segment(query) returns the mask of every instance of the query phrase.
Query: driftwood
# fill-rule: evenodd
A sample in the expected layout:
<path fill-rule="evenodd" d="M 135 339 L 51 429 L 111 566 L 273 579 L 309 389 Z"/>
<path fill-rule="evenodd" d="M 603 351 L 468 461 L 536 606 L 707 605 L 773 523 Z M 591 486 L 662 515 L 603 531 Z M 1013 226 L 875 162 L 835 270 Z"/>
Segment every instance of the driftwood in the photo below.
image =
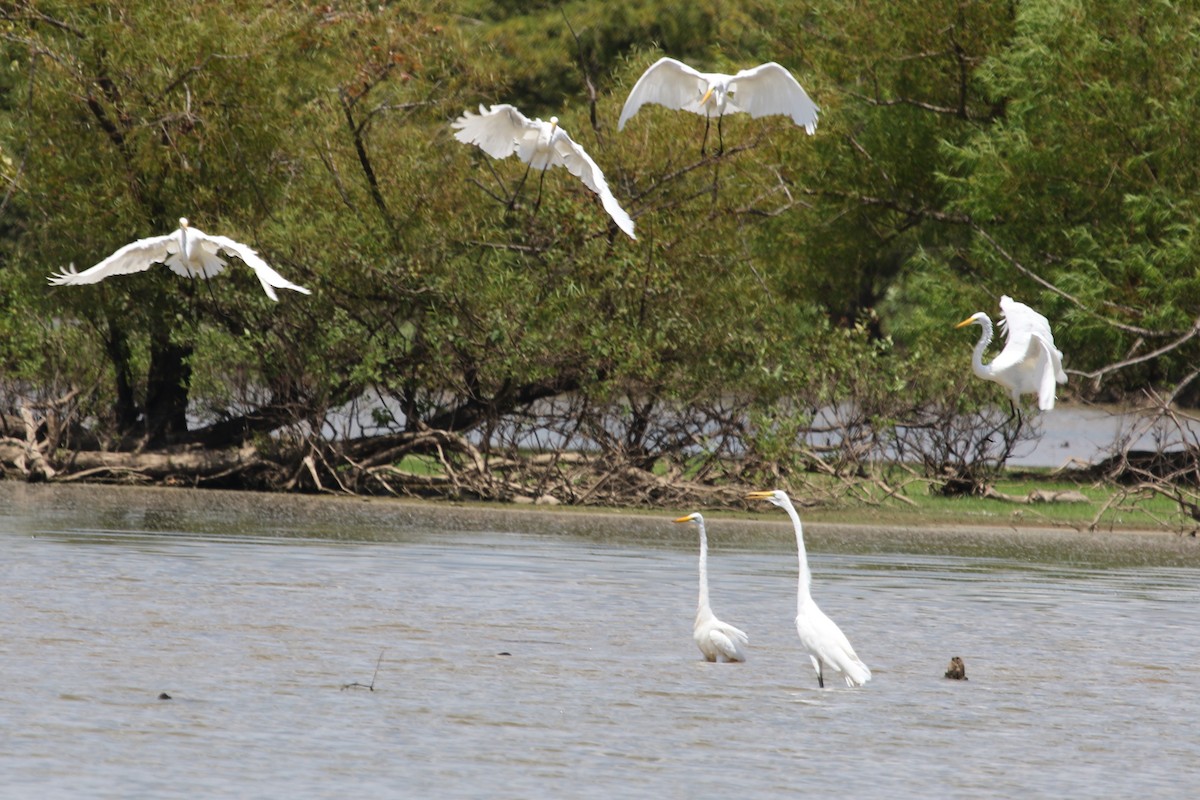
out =
<path fill-rule="evenodd" d="M 482 499 L 516 503 L 644 506 L 697 504 L 720 505 L 736 503 L 742 494 L 736 486 L 689 480 L 673 472 L 664 475 L 636 466 L 618 454 L 586 454 L 575 452 L 506 452 L 498 457 L 482 451 L 463 436 L 425 428 L 416 432 L 388 435 L 338 443 L 314 439 L 278 445 L 268 456 L 251 445 L 236 449 L 206 449 L 192 446 L 140 451 L 61 450 L 50 452 L 47 442 L 9 436 L 0 439 L 0 472 L 14 472 L 27 480 L 77 481 L 82 480 L 198 485 L 295 491 Z M 400 466 L 407 455 L 423 455 L 431 470 L 422 472 Z"/>
<path fill-rule="evenodd" d="M 9 438 L 0 440 L 0 470 L 13 471 L 30 481 L 49 480 L 64 482 L 83 480 L 122 480 L 142 482 L 202 483 L 270 466 L 250 447 L 237 450 L 206 450 L 193 448 L 170 451 L 136 452 L 79 451 L 64 453 L 56 460 L 37 448 Z M 49 466 L 52 460 L 57 466 Z"/>
<path fill-rule="evenodd" d="M 989 486 L 985 490 L 982 496 L 1011 503 L 1022 504 L 1051 503 L 1087 503 L 1091 502 L 1090 498 L 1080 492 L 1073 490 L 1050 491 L 1046 490 L 1034 490 L 1023 496 L 1010 495 L 999 491 Z"/>

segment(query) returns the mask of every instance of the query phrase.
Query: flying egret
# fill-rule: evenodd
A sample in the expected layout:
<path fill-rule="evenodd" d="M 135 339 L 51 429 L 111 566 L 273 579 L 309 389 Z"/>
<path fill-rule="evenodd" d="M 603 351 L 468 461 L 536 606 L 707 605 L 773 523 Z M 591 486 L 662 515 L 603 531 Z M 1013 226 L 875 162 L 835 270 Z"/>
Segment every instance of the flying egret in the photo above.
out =
<path fill-rule="evenodd" d="M 648 68 L 637 81 L 624 104 L 618 123 L 618 131 L 646 103 L 656 103 L 675 110 L 684 110 L 705 116 L 706 124 L 701 150 L 703 156 L 712 116 L 717 116 L 720 141 L 718 154 L 722 153 L 721 118 L 728 113 L 747 112 L 754 118 L 779 114 L 788 116 L 811 135 L 815 132 L 819 109 L 789 71 L 777 63 L 771 62 L 740 71 L 734 75 L 701 72 L 675 59 L 664 57 Z"/>
<path fill-rule="evenodd" d="M 712 610 L 709 601 L 709 592 L 707 576 L 707 539 L 704 517 L 699 513 L 693 513 L 674 520 L 675 523 L 694 523 L 699 531 L 700 550 L 699 561 L 699 597 L 693 632 L 696 643 L 708 662 L 742 662 L 746 660 L 746 648 L 749 636 L 741 630 L 718 619 Z"/>
<path fill-rule="evenodd" d="M 633 220 L 617 201 L 608 186 L 601 170 L 583 148 L 570 137 L 553 115 L 548 123 L 540 119 L 530 120 L 510 104 L 497 104 L 486 110 L 482 104 L 478 114 L 466 111 L 452 123 L 457 141 L 476 145 L 493 158 L 506 158 L 514 153 L 532 169 L 541 170 L 543 182 L 546 169 L 560 165 L 579 179 L 592 191 L 598 195 L 604 208 L 620 229 L 635 240 Z M 542 188 L 539 183 L 539 203 Z"/>
<path fill-rule="evenodd" d="M 1062 353 L 1055 346 L 1048 319 L 1028 306 L 1005 295 L 1000 298 L 1000 307 L 1003 314 L 1000 324 L 1005 333 L 1006 343 L 1001 353 L 986 365 L 982 362 L 983 353 L 993 338 L 993 324 L 986 313 L 978 312 L 957 324 L 957 329 L 970 324 L 979 324 L 983 330 L 973 352 L 972 365 L 974 373 L 980 378 L 998 383 L 1008 390 L 1013 406 L 1014 415 L 1019 415 L 1020 395 L 1030 393 L 1037 394 L 1039 409 L 1044 410 L 1054 409 L 1056 383 L 1066 383 L 1067 377 L 1062 368 Z"/>
<path fill-rule="evenodd" d="M 746 495 L 746 499 L 764 499 L 784 509 L 793 523 L 797 545 L 799 565 L 796 626 L 802 646 L 809 655 L 817 674 L 819 687 L 824 688 L 824 678 L 827 670 L 840 673 L 849 687 L 860 686 L 871 679 L 871 671 L 859 658 L 839 627 L 819 609 L 810 594 L 811 576 L 807 560 L 800 518 L 787 494 L 781 490 L 769 491 L 755 491 Z"/>
<path fill-rule="evenodd" d="M 179 218 L 179 228 L 170 234 L 145 238 L 124 246 L 98 264 L 81 272 L 76 271 L 73 265 L 49 276 L 50 285 L 75 285 L 96 283 L 111 275 L 128 274 L 143 271 L 158 263 L 164 263 L 173 271 L 184 277 L 210 278 L 220 273 L 227 263 L 218 253 L 235 256 L 253 269 L 268 297 L 274 301 L 278 300 L 274 288 L 285 288 L 311 295 L 311 291 L 285 279 L 248 246 L 223 236 L 212 236 L 190 226 L 187 218 Z"/>

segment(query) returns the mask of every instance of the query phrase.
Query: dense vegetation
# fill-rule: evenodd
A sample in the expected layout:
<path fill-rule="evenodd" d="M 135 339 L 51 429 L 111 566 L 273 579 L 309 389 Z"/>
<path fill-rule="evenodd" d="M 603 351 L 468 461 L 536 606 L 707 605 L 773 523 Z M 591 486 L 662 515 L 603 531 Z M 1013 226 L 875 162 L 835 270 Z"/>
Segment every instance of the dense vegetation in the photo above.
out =
<path fill-rule="evenodd" d="M 0 2 L 0 425 L 24 469 L 43 457 L 42 472 L 125 469 L 78 453 L 152 450 L 176 454 L 162 472 L 243 485 L 541 496 L 576 502 L 669 497 L 752 480 L 867 474 L 900 455 L 927 476 L 978 485 L 977 464 L 996 466 L 1019 435 L 997 388 L 969 376 L 970 335 L 951 325 L 1009 293 L 1050 317 L 1078 400 L 1119 400 L 1147 389 L 1186 404 L 1200 391 L 1200 242 L 1194 232 L 1199 183 L 1200 13 L 1190 4 L 1083 0 L 738 2 L 249 2 Z M 720 72 L 774 59 L 793 71 L 822 109 L 815 137 L 779 118 L 724 120 L 724 154 L 701 156 L 702 119 L 648 106 L 619 134 L 614 126 L 625 96 L 642 71 L 663 53 Z M 536 214 L 533 180 L 512 203 L 525 166 L 492 160 L 452 139 L 449 122 L 468 107 L 511 102 L 531 116 L 555 116 L 594 157 L 638 227 L 636 243 L 617 232 L 591 193 L 560 170 L 548 175 Z M 47 287 L 46 274 L 70 263 L 88 267 L 129 240 L 172 230 L 178 217 L 253 245 L 287 277 L 315 291 L 270 302 L 241 265 L 200 286 L 161 268 L 84 287 Z M 157 475 L 145 459 L 127 469 Z M 178 460 L 202 448 L 206 461 Z"/>

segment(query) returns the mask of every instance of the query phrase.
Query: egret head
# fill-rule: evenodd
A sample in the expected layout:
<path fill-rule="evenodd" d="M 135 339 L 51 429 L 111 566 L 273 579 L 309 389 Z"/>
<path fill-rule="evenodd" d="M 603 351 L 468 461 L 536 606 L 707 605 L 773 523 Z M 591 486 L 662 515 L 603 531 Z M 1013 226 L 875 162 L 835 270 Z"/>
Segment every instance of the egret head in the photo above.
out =
<path fill-rule="evenodd" d="M 550 122 L 551 130 L 552 131 L 557 128 L 559 120 L 556 116 L 552 116 L 549 121 Z"/>
<path fill-rule="evenodd" d="M 188 218 L 182 217 L 179 220 L 179 224 L 180 228 L 185 229 L 189 226 Z"/>
<path fill-rule="evenodd" d="M 710 85 L 708 89 L 701 99 L 700 104 L 702 107 L 706 104 L 713 95 L 717 87 L 714 85 Z"/>
<path fill-rule="evenodd" d="M 983 321 L 987 319 L 987 315 L 983 312 L 977 312 L 959 323 L 954 327 L 961 328 L 970 324 L 983 324 Z"/>
<path fill-rule="evenodd" d="M 779 490 L 771 491 L 757 491 L 751 492 L 746 495 L 746 499 L 757 499 L 766 500 L 777 506 L 784 507 L 790 504 L 790 500 L 786 492 Z"/>
<path fill-rule="evenodd" d="M 703 516 L 699 513 L 692 513 L 688 515 L 678 518 L 673 521 L 676 523 L 686 523 L 690 522 L 701 523 L 703 522 Z"/>

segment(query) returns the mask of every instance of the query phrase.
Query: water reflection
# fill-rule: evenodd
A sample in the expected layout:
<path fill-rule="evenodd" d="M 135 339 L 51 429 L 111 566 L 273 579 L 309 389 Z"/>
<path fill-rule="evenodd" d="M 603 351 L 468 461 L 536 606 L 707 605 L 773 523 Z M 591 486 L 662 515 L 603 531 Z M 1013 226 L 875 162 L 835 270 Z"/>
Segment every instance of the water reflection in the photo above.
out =
<path fill-rule="evenodd" d="M 7 721 L 0 773 L 11 796 L 407 796 L 570 797 L 828 794 L 899 797 L 1190 796 L 1200 761 L 1194 730 L 1200 649 L 1190 621 L 1200 571 L 1166 548 L 1157 563 L 1115 566 L 1103 545 L 1097 558 L 1029 558 L 1053 546 L 1003 543 L 986 555 L 981 533 L 966 551 L 909 552 L 901 535 L 835 531 L 809 538 L 814 596 L 846 632 L 876 677 L 865 689 L 819 689 L 793 631 L 795 564 L 787 527 L 722 537 L 729 524 L 712 521 L 712 593 L 752 637 L 748 664 L 705 664 L 690 638 L 695 599 L 695 538 L 663 518 L 630 525 L 616 518 L 599 533 L 495 530 L 461 516 L 439 528 L 435 513 L 380 504 L 226 498 L 217 494 L 118 492 L 103 497 L 0 485 L 2 707 Z M 968 683 L 941 677 L 952 654 L 966 661 Z M 340 688 L 350 682 L 369 683 L 382 651 L 375 692 Z"/>

